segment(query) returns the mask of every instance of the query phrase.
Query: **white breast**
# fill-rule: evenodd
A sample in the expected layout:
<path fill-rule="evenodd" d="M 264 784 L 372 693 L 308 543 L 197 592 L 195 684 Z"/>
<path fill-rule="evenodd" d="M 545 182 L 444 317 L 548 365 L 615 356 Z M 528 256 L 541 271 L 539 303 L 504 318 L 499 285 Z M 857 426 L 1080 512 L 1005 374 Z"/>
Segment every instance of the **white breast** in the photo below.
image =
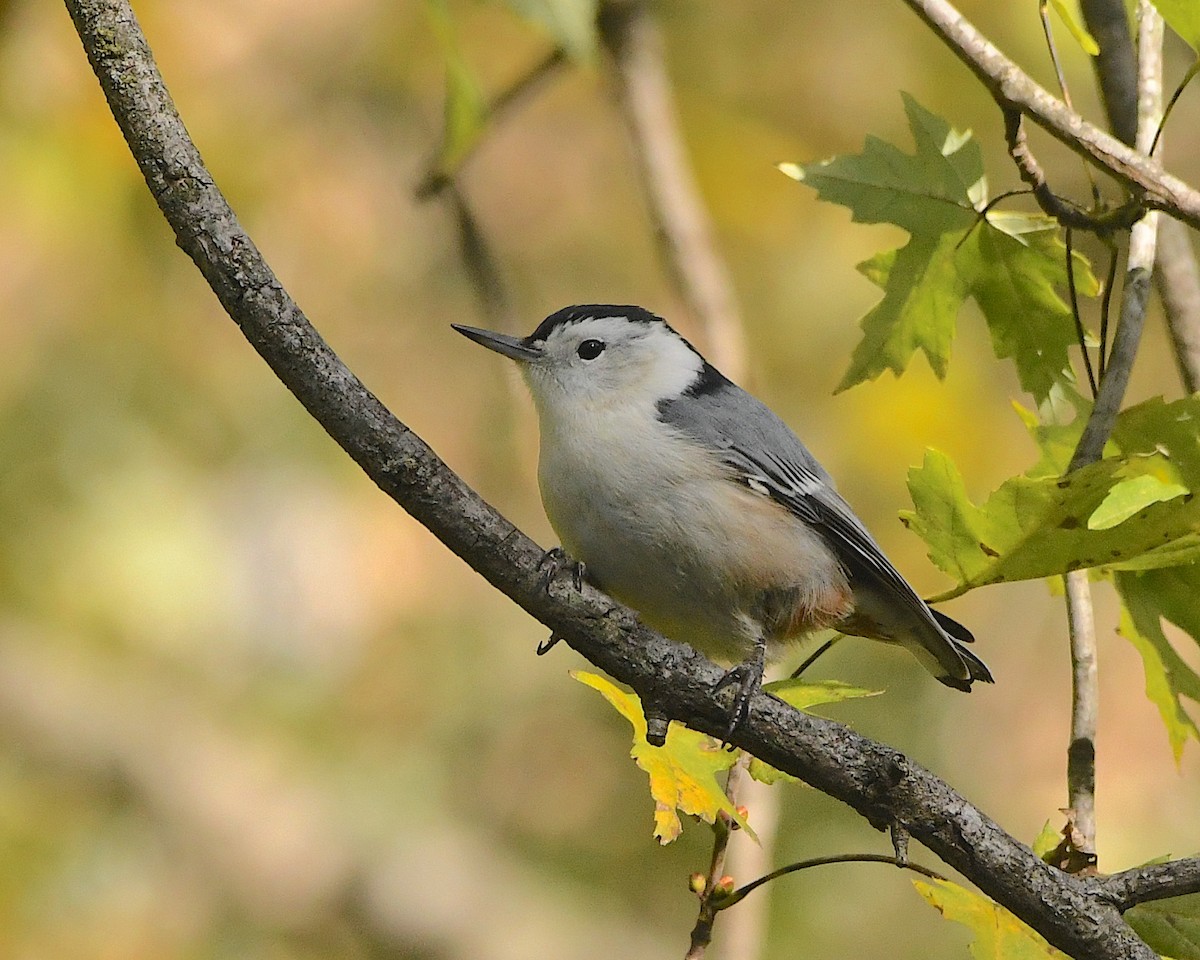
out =
<path fill-rule="evenodd" d="M 735 660 L 747 655 L 755 637 L 746 619 L 764 590 L 798 587 L 801 597 L 844 588 L 830 580 L 837 567 L 824 542 L 795 517 L 767 497 L 735 482 L 715 454 L 707 453 L 644 410 L 617 406 L 566 417 L 558 409 L 552 425 L 543 418 L 539 479 L 546 512 L 567 551 L 587 566 L 590 575 L 603 589 L 634 608 L 651 627 L 719 658 Z"/>

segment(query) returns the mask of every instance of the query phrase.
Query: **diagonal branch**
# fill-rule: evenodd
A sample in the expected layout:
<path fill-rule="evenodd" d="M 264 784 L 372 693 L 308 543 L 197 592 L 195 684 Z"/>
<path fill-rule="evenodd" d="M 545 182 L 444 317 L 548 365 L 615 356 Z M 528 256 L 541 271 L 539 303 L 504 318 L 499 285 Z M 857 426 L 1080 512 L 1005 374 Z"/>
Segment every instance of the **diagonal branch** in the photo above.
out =
<path fill-rule="evenodd" d="M 1029 77 L 1016 63 L 1004 55 L 946 0 L 903 0 L 980 80 L 1003 110 L 1018 110 L 1073 151 L 1093 161 L 1141 197 L 1146 204 L 1200 229 L 1200 191 L 1165 171 L 1159 163 L 1089 123 Z"/>
<path fill-rule="evenodd" d="M 182 247 L 196 263 L 232 317 L 279 378 L 380 487 L 493 584 L 604 671 L 627 683 L 659 712 L 717 736 L 727 728 L 727 711 L 710 694 L 722 671 L 690 648 L 668 641 L 641 626 L 630 612 L 590 587 L 575 590 L 566 571 L 544 588 L 539 567 L 544 552 L 478 497 L 415 434 L 393 417 L 328 347 L 280 285 L 219 192 L 179 118 L 126 0 L 65 0 L 112 110 L 151 190 Z M 753 698 L 751 717 L 733 738 L 738 746 L 849 805 L 875 825 L 895 823 L 1068 954 L 1090 960 L 1153 960 L 1155 954 L 1132 932 L 1103 891 L 1045 864 L 941 780 L 896 751 L 831 721 L 804 714 L 762 693 Z"/>

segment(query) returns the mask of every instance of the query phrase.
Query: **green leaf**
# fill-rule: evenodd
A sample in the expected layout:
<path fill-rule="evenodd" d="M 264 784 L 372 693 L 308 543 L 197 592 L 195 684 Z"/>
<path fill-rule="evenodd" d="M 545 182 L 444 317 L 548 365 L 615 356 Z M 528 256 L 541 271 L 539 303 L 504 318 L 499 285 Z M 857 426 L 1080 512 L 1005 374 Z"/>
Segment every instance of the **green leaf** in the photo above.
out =
<path fill-rule="evenodd" d="M 852 699 L 867 698 L 881 695 L 883 691 L 856 687 L 837 680 L 807 681 L 797 678 L 791 678 L 766 684 L 764 690 L 799 710 L 808 710 L 813 707 Z"/>
<path fill-rule="evenodd" d="M 808 710 L 815 706 L 880 695 L 882 691 L 871 690 L 857 687 L 835 680 L 811 682 L 794 678 L 765 684 L 763 689 L 799 710 Z M 771 784 L 782 781 L 797 782 L 796 778 L 753 757 L 747 770 L 753 778 L 767 784 Z"/>
<path fill-rule="evenodd" d="M 586 62 L 592 60 L 596 45 L 596 24 L 598 0 L 507 0 L 509 7 L 521 17 L 542 26 L 558 45 L 562 47 L 573 60 Z"/>
<path fill-rule="evenodd" d="M 1080 47 L 1089 55 L 1094 57 L 1099 55 L 1100 51 L 1098 44 L 1088 31 L 1076 18 L 1073 11 L 1066 5 L 1065 0 L 1050 0 L 1051 5 Z"/>
<path fill-rule="evenodd" d="M 977 220 L 976 206 L 985 203 L 986 188 L 979 145 L 968 134 L 952 130 L 944 120 L 925 110 L 910 96 L 903 93 L 904 105 L 918 152 L 908 155 L 891 144 L 871 136 L 867 137 L 862 154 L 838 157 L 812 164 L 784 166 L 786 173 L 816 189 L 821 199 L 849 207 L 855 221 L 867 223 L 893 223 L 915 234 L 937 234 L 968 227 Z"/>
<path fill-rule="evenodd" d="M 1153 503 L 1123 522 L 1107 529 L 1089 530 L 1087 523 L 1115 485 L 1129 478 L 1170 470 L 1162 455 L 1124 460 L 1113 458 L 1080 469 L 1067 478 L 1017 476 L 1004 482 L 980 507 L 971 502 L 957 468 L 943 453 L 929 450 L 921 467 L 909 471 L 909 488 L 916 510 L 902 514 L 902 521 L 921 536 L 930 548 L 929 557 L 938 567 L 958 580 L 958 586 L 934 599 L 947 600 L 980 585 L 1046 577 L 1084 568 L 1147 569 L 1200 557 L 1200 542 L 1195 533 L 1200 525 L 1200 501 L 1182 497 L 1167 503 Z"/>
<path fill-rule="evenodd" d="M 1178 471 L 1182 481 L 1192 489 L 1200 489 L 1200 394 L 1167 403 L 1161 396 L 1153 398 L 1121 412 L 1113 431 L 1113 440 L 1117 448 L 1127 455 L 1142 455 L 1165 452 Z"/>
<path fill-rule="evenodd" d="M 859 271 L 885 290 L 884 298 L 860 321 L 864 336 L 854 351 L 850 365 L 837 388 L 839 392 L 857 384 L 875 378 L 888 368 L 898 375 L 904 371 L 914 352 L 921 348 L 938 378 L 945 376 L 958 313 L 967 292 L 955 267 L 954 260 L 960 233 L 915 237 L 902 249 L 881 254 L 859 265 Z"/>
<path fill-rule="evenodd" d="M 738 753 L 727 751 L 714 739 L 675 723 L 670 725 L 664 747 L 655 747 L 646 742 L 647 725 L 638 697 L 622 690 L 606 678 L 590 672 L 571 671 L 574 678 L 600 692 L 617 711 L 628 720 L 633 728 L 632 759 L 649 775 L 651 795 L 655 802 L 654 835 L 663 845 L 672 841 L 683 831 L 678 813 L 696 816 L 710 823 L 722 812 L 753 836 L 754 832 L 729 799 L 716 777 L 735 763 Z"/>
<path fill-rule="evenodd" d="M 1087 524 L 1089 530 L 1107 530 L 1123 522 L 1153 503 L 1165 502 L 1188 493 L 1188 488 L 1180 483 L 1164 479 L 1154 474 L 1143 474 L 1119 482 L 1112 487 L 1101 503 L 1088 519 Z"/>
<path fill-rule="evenodd" d="M 1137 905 L 1124 913 L 1124 917 L 1137 934 L 1158 954 L 1177 960 L 1200 960 L 1200 893 Z"/>
<path fill-rule="evenodd" d="M 453 19 L 445 0 L 426 0 L 426 11 L 442 52 L 446 73 L 446 96 L 444 104 L 444 121 L 443 138 L 436 166 L 440 173 L 449 174 L 455 170 L 477 142 L 485 126 L 487 110 L 483 93 L 461 52 Z"/>
<path fill-rule="evenodd" d="M 860 272 L 885 291 L 882 299 L 862 320 L 863 337 L 837 390 L 872 379 L 888 369 L 899 376 L 918 349 L 924 353 L 937 377 L 945 376 L 959 310 L 969 297 L 978 303 L 988 324 L 997 357 L 1014 360 L 1023 386 L 1042 401 L 1055 384 L 1070 379 L 1068 350 L 1077 340 L 1071 311 L 1055 290 L 1066 285 L 1065 248 L 1059 239 L 1057 222 L 1043 216 L 986 211 L 986 185 L 978 145 L 968 132 L 958 132 L 906 95 L 904 101 L 916 150 L 910 155 L 877 138 L 868 138 L 862 153 L 807 165 L 781 164 L 783 172 L 814 187 L 822 199 L 849 207 L 856 221 L 894 223 L 912 235 L 905 247 L 880 254 L 859 265 Z M 1083 257 L 1075 256 L 1077 289 L 1085 295 L 1095 295 L 1099 286 Z"/>
<path fill-rule="evenodd" d="M 1080 435 L 1088 405 L 1071 387 L 1059 385 L 1045 407 L 1068 405 L 1079 411 L 1075 422 L 1063 426 L 1042 424 L 1033 412 L 1016 407 L 1041 450 L 1041 458 L 1027 474 L 1009 479 L 977 507 L 968 496 L 961 476 L 947 456 L 929 450 L 923 465 L 910 471 L 909 484 L 915 509 L 901 518 L 927 542 L 934 563 L 957 580 L 959 585 L 938 599 L 946 599 L 982 584 L 1057 575 L 1069 570 L 1096 567 L 1125 571 L 1163 568 L 1200 560 L 1200 503 L 1192 492 L 1200 488 L 1200 395 L 1168 403 L 1157 397 L 1120 413 L 1107 451 L 1111 455 L 1064 478 L 1060 476 Z"/>
<path fill-rule="evenodd" d="M 914 885 L 920 895 L 946 918 L 967 926 L 975 935 L 970 947 L 971 954 L 977 960 L 1069 960 L 1066 955 L 1049 944 L 1043 937 L 1005 909 L 987 898 L 948 881 L 940 880 L 929 881 L 915 880 Z"/>
<path fill-rule="evenodd" d="M 1154 4 L 1168 25 L 1186 42 L 1196 51 L 1200 53 L 1200 4 L 1195 0 L 1153 0 Z"/>
<path fill-rule="evenodd" d="M 1044 859 L 1045 855 L 1055 850 L 1058 846 L 1062 838 L 1062 833 L 1053 827 L 1052 822 L 1047 820 L 1032 845 L 1032 851 L 1039 859 Z"/>
<path fill-rule="evenodd" d="M 1163 632 L 1161 618 L 1165 617 L 1189 633 L 1196 642 L 1200 642 L 1200 610 L 1196 609 L 1195 597 L 1200 594 L 1200 564 L 1194 563 L 1152 571 L 1118 573 L 1115 581 L 1123 603 L 1120 631 L 1134 646 L 1142 657 L 1147 696 L 1160 711 L 1177 764 L 1188 738 L 1200 739 L 1200 730 L 1193 719 L 1184 708 L 1181 698 L 1186 697 L 1195 703 L 1200 703 L 1200 677 L 1180 656 Z"/>
<path fill-rule="evenodd" d="M 1067 287 L 1066 254 L 1056 222 L 1046 217 L 991 211 L 986 225 L 972 232 L 974 260 L 964 263 L 964 270 L 970 270 L 970 293 L 986 317 L 996 357 L 1014 361 L 1022 387 L 1040 401 L 1047 398 L 1055 384 L 1069 378 L 1069 349 L 1078 342 L 1071 309 L 1055 290 Z M 1096 296 L 1100 286 L 1084 258 L 1074 255 L 1077 292 L 1084 296 Z M 967 261 L 965 251 L 959 260 Z"/>

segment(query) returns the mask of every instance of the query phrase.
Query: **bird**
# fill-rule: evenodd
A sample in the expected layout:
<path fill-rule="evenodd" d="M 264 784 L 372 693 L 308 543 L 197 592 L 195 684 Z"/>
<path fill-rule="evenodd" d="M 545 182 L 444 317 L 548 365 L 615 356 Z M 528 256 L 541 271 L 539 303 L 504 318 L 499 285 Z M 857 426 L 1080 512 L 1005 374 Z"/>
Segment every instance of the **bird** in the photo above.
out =
<path fill-rule="evenodd" d="M 552 312 L 525 338 L 453 323 L 463 336 L 516 362 L 532 396 L 540 432 L 538 479 L 544 509 L 567 555 L 580 565 L 585 580 L 633 609 L 647 626 L 730 667 L 715 688 L 733 687 L 729 734 L 748 716 L 750 702 L 761 686 L 767 660 L 791 642 L 826 628 L 905 647 L 941 683 L 961 691 L 994 679 L 984 662 L 965 646 L 975 639 L 965 627 L 927 605 L 893 565 L 802 441 L 770 408 L 724 376 L 660 316 L 635 305 L 582 304 Z"/>

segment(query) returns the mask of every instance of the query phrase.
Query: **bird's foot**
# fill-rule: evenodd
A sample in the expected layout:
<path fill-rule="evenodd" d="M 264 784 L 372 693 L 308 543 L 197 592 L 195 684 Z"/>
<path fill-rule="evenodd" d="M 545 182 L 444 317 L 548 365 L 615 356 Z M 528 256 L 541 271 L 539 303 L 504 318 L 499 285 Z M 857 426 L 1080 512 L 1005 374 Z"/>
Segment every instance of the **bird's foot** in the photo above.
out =
<path fill-rule="evenodd" d="M 563 570 L 570 569 L 572 582 L 576 591 L 581 591 L 585 575 L 585 568 L 584 564 L 571 558 L 562 547 L 555 547 L 546 553 L 539 563 L 540 583 L 543 591 L 548 592 L 551 584 Z M 552 633 L 550 637 L 540 643 L 536 649 L 537 656 L 542 656 L 549 652 L 563 637 L 557 633 Z"/>
<path fill-rule="evenodd" d="M 748 718 L 752 699 L 761 689 L 765 666 L 765 645 L 759 643 L 749 658 L 726 672 L 713 688 L 713 693 L 717 694 L 730 686 L 735 689 L 730 715 L 730 722 L 724 737 L 724 745 L 730 750 L 735 749 L 730 741 L 737 728 Z"/>
<path fill-rule="evenodd" d="M 539 564 L 542 589 L 548 591 L 550 585 L 553 581 L 563 570 L 570 569 L 572 574 L 572 583 L 577 591 L 581 591 L 586 573 L 585 565 L 571 557 L 562 547 L 556 547 L 546 552 Z"/>

